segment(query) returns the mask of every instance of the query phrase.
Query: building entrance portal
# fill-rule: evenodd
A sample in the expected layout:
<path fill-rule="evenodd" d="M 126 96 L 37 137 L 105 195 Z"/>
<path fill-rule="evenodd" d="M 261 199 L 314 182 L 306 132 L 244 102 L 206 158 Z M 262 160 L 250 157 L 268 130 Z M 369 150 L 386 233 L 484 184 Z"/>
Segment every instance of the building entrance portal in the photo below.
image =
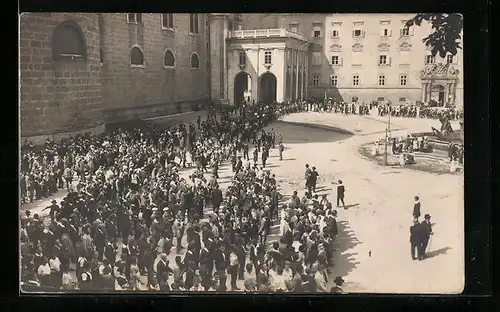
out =
<path fill-rule="evenodd" d="M 260 77 L 259 92 L 259 100 L 261 103 L 268 104 L 275 102 L 277 98 L 277 79 L 275 75 L 269 72 L 264 74 Z"/>
<path fill-rule="evenodd" d="M 244 102 L 249 103 L 252 101 L 251 96 L 251 76 L 245 72 L 241 72 L 236 75 L 234 83 L 234 104 L 237 105 L 243 104 Z"/>
<path fill-rule="evenodd" d="M 445 88 L 441 85 L 434 85 L 432 88 L 431 95 L 431 99 L 436 101 L 439 105 L 439 106 L 443 106 L 445 101 Z"/>

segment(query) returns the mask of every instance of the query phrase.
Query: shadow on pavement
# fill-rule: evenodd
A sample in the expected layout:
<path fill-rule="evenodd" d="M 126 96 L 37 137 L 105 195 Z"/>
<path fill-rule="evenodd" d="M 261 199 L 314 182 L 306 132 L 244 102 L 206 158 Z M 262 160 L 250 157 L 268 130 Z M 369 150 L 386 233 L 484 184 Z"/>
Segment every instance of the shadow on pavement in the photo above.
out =
<path fill-rule="evenodd" d="M 346 209 L 357 207 L 361 204 L 355 203 L 357 204 L 350 204 L 345 206 Z"/>
<path fill-rule="evenodd" d="M 443 248 L 442 248 L 428 252 L 425 254 L 425 258 L 432 258 L 437 256 L 446 254 L 449 249 L 450 251 L 451 247 L 445 247 Z"/>
<path fill-rule="evenodd" d="M 334 259 L 334 267 L 332 270 L 332 275 L 344 277 L 356 267 L 360 262 L 355 261 L 355 257 L 358 253 L 350 253 L 345 251 L 350 250 L 360 243 L 361 243 L 355 236 L 353 231 L 349 228 L 348 221 L 340 221 L 337 223 L 338 227 L 338 232 L 336 248 L 336 256 Z"/>

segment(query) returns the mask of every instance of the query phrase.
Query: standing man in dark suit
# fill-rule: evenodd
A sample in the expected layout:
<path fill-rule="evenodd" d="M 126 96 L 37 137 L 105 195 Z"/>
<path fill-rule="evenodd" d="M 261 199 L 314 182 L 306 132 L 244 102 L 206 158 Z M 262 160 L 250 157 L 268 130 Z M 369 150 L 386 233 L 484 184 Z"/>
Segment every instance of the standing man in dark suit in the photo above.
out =
<path fill-rule="evenodd" d="M 414 218 L 418 220 L 418 219 L 421 215 L 420 208 L 419 196 L 415 196 L 414 199 L 415 201 L 413 210 L 413 214 L 412 214 Z"/>
<path fill-rule="evenodd" d="M 425 257 L 426 249 L 428 245 L 431 235 L 433 235 L 431 221 L 430 223 L 431 216 L 427 213 L 424 217 L 424 219 L 420 225 L 421 227 L 421 241 L 419 255 L 419 260 L 423 260 Z"/>
<path fill-rule="evenodd" d="M 217 183 L 212 191 L 211 197 L 213 208 L 213 212 L 216 214 L 218 214 L 219 208 L 223 200 L 223 194 L 221 190 L 220 191 L 219 186 Z"/>
<path fill-rule="evenodd" d="M 419 259 L 420 261 L 420 254 L 422 238 L 421 231 L 421 226 L 418 220 L 414 219 L 413 224 L 410 228 L 410 237 L 411 251 L 411 255 L 413 260 Z M 415 250 L 417 250 L 417 254 L 415 254 Z"/>
<path fill-rule="evenodd" d="M 338 180 L 337 193 L 337 209 L 339 206 L 339 204 L 341 201 L 344 208 L 345 209 L 347 209 L 344 202 L 344 198 L 345 188 L 343 184 L 342 180 Z"/>

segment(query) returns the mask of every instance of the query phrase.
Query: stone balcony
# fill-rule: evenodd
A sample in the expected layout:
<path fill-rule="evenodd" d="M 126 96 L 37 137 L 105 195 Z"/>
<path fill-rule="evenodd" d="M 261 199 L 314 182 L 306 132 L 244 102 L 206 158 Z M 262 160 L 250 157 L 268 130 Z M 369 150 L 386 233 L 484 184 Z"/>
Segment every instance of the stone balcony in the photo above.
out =
<path fill-rule="evenodd" d="M 303 41 L 308 42 L 307 38 L 303 36 L 285 29 L 255 29 L 253 30 L 239 30 L 231 31 L 228 38 L 235 39 L 241 39 L 262 38 L 294 38 Z"/>

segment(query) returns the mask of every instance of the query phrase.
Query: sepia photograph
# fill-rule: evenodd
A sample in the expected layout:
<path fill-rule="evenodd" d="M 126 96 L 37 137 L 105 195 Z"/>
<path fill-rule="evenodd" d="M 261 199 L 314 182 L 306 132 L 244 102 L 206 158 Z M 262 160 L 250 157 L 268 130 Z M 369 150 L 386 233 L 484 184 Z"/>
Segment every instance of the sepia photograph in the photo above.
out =
<path fill-rule="evenodd" d="M 239 294 L 272 293 L 311 294 L 461 294 L 465 285 L 464 166 L 463 15 L 456 13 L 68 13 L 33 12 L 19 14 L 19 262 L 19 288 L 21 293 L 206 294 L 230 293 Z"/>

